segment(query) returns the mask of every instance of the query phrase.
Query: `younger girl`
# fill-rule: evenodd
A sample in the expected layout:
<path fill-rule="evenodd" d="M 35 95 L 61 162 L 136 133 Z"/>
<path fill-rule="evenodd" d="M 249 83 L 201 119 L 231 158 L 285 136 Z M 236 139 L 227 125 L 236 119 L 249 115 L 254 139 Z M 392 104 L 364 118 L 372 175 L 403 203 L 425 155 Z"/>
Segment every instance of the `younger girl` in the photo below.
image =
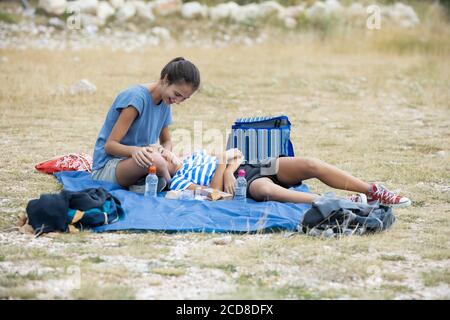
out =
<path fill-rule="evenodd" d="M 212 156 L 203 151 L 197 152 L 180 161 L 172 152 L 160 148 L 161 155 L 167 162 L 158 164 L 171 175 L 170 189 L 175 190 L 194 189 L 198 186 L 208 186 L 233 194 L 235 182 L 239 169 L 244 169 L 246 173 L 247 184 L 247 196 L 257 201 L 265 201 L 269 200 L 282 202 L 305 203 L 311 203 L 319 196 L 315 194 L 295 191 L 288 188 L 298 185 L 305 180 L 316 178 L 332 188 L 356 192 L 359 193 L 348 198 L 352 201 L 363 203 L 377 202 L 383 205 L 397 207 L 406 207 L 412 204 L 410 200 L 391 191 L 379 184 L 365 182 L 337 168 L 318 159 L 298 157 L 286 157 L 270 158 L 258 164 L 242 164 L 243 155 L 238 149 L 230 149 L 216 156 Z"/>

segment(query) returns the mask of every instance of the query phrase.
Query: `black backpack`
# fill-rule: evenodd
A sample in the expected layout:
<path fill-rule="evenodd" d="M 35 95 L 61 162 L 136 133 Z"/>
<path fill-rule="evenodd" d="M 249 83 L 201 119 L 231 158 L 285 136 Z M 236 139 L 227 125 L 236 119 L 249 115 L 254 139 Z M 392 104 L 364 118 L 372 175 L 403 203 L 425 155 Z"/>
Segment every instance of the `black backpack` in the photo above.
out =
<path fill-rule="evenodd" d="M 347 200 L 334 197 L 322 197 L 314 201 L 311 208 L 304 215 L 300 226 L 302 231 L 307 234 L 314 236 L 337 237 L 344 235 L 358 235 L 369 234 L 383 231 L 390 228 L 396 220 L 391 207 L 383 206 L 378 204 L 372 205 L 356 203 Z"/>

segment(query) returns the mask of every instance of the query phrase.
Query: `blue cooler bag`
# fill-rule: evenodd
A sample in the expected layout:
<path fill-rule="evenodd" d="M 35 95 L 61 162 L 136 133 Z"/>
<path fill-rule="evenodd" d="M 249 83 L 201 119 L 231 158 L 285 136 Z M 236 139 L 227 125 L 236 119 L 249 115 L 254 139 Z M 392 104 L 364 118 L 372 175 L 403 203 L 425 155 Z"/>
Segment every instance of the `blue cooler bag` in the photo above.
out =
<path fill-rule="evenodd" d="M 292 143 L 290 139 L 290 132 L 291 124 L 287 116 L 279 116 L 275 117 L 262 117 L 238 118 L 232 126 L 232 131 L 227 142 L 227 149 L 238 148 L 243 154 L 247 163 L 253 164 L 258 163 L 270 157 L 289 156 L 294 156 L 294 151 Z"/>

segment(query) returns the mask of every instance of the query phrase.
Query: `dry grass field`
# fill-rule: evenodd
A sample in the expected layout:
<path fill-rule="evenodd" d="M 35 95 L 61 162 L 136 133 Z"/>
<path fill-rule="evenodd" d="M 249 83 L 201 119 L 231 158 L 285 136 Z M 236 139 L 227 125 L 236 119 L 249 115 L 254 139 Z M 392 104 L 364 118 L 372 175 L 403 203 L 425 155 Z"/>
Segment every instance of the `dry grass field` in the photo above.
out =
<path fill-rule="evenodd" d="M 310 33 L 291 33 L 259 45 L 210 48 L 163 47 L 132 52 L 101 50 L 62 51 L 2 49 L 0 55 L 8 60 L 0 63 L 0 299 L 216 299 L 450 299 L 450 283 L 450 29 L 447 21 L 431 18 L 412 30 L 383 29 L 376 31 L 363 30 L 322 38 Z M 204 130 L 214 128 L 224 132 L 236 118 L 243 116 L 287 114 L 293 124 L 292 137 L 297 155 L 320 158 L 368 181 L 380 181 L 412 198 L 413 206 L 395 210 L 397 222 L 389 231 L 371 236 L 323 239 L 292 233 L 230 235 L 193 233 L 179 234 L 150 233 L 60 234 L 36 238 L 18 232 L 15 226 L 18 214 L 24 213 L 27 202 L 43 193 L 57 193 L 61 188 L 54 177 L 38 173 L 34 168 L 34 164 L 61 154 L 80 151 L 91 153 L 108 108 L 119 91 L 133 84 L 149 82 L 157 77 L 162 66 L 171 58 L 181 55 L 197 63 L 202 75 L 202 88 L 188 102 L 173 107 L 174 121 L 172 130 L 176 144 L 183 129 L 193 132 L 195 121 L 200 121 Z M 94 95 L 75 96 L 52 94 L 59 85 L 70 85 L 85 77 L 99 88 Z M 320 193 L 331 190 L 317 181 L 307 181 L 313 192 Z"/>

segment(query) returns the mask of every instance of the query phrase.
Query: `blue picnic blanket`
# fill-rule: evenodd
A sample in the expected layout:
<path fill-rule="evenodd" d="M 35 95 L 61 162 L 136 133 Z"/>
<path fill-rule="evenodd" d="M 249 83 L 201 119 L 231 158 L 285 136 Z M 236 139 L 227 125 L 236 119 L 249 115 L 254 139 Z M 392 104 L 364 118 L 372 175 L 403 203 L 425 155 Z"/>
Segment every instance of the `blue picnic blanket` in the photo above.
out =
<path fill-rule="evenodd" d="M 124 216 L 115 223 L 94 228 L 93 231 L 98 232 L 126 230 L 141 231 L 188 232 L 256 232 L 282 230 L 295 231 L 305 212 L 311 207 L 307 204 L 282 203 L 273 201 L 261 202 L 256 202 L 250 199 L 245 203 L 233 200 L 221 201 L 177 200 L 165 199 L 163 193 L 156 198 L 149 199 L 141 195 L 127 190 L 118 185 L 108 182 L 93 180 L 88 172 L 67 171 L 54 174 L 58 181 L 63 184 L 65 190 L 79 191 L 89 188 L 97 188 L 102 187 L 108 191 L 120 201 L 125 212 Z M 303 184 L 292 189 L 309 192 L 307 185 Z"/>

